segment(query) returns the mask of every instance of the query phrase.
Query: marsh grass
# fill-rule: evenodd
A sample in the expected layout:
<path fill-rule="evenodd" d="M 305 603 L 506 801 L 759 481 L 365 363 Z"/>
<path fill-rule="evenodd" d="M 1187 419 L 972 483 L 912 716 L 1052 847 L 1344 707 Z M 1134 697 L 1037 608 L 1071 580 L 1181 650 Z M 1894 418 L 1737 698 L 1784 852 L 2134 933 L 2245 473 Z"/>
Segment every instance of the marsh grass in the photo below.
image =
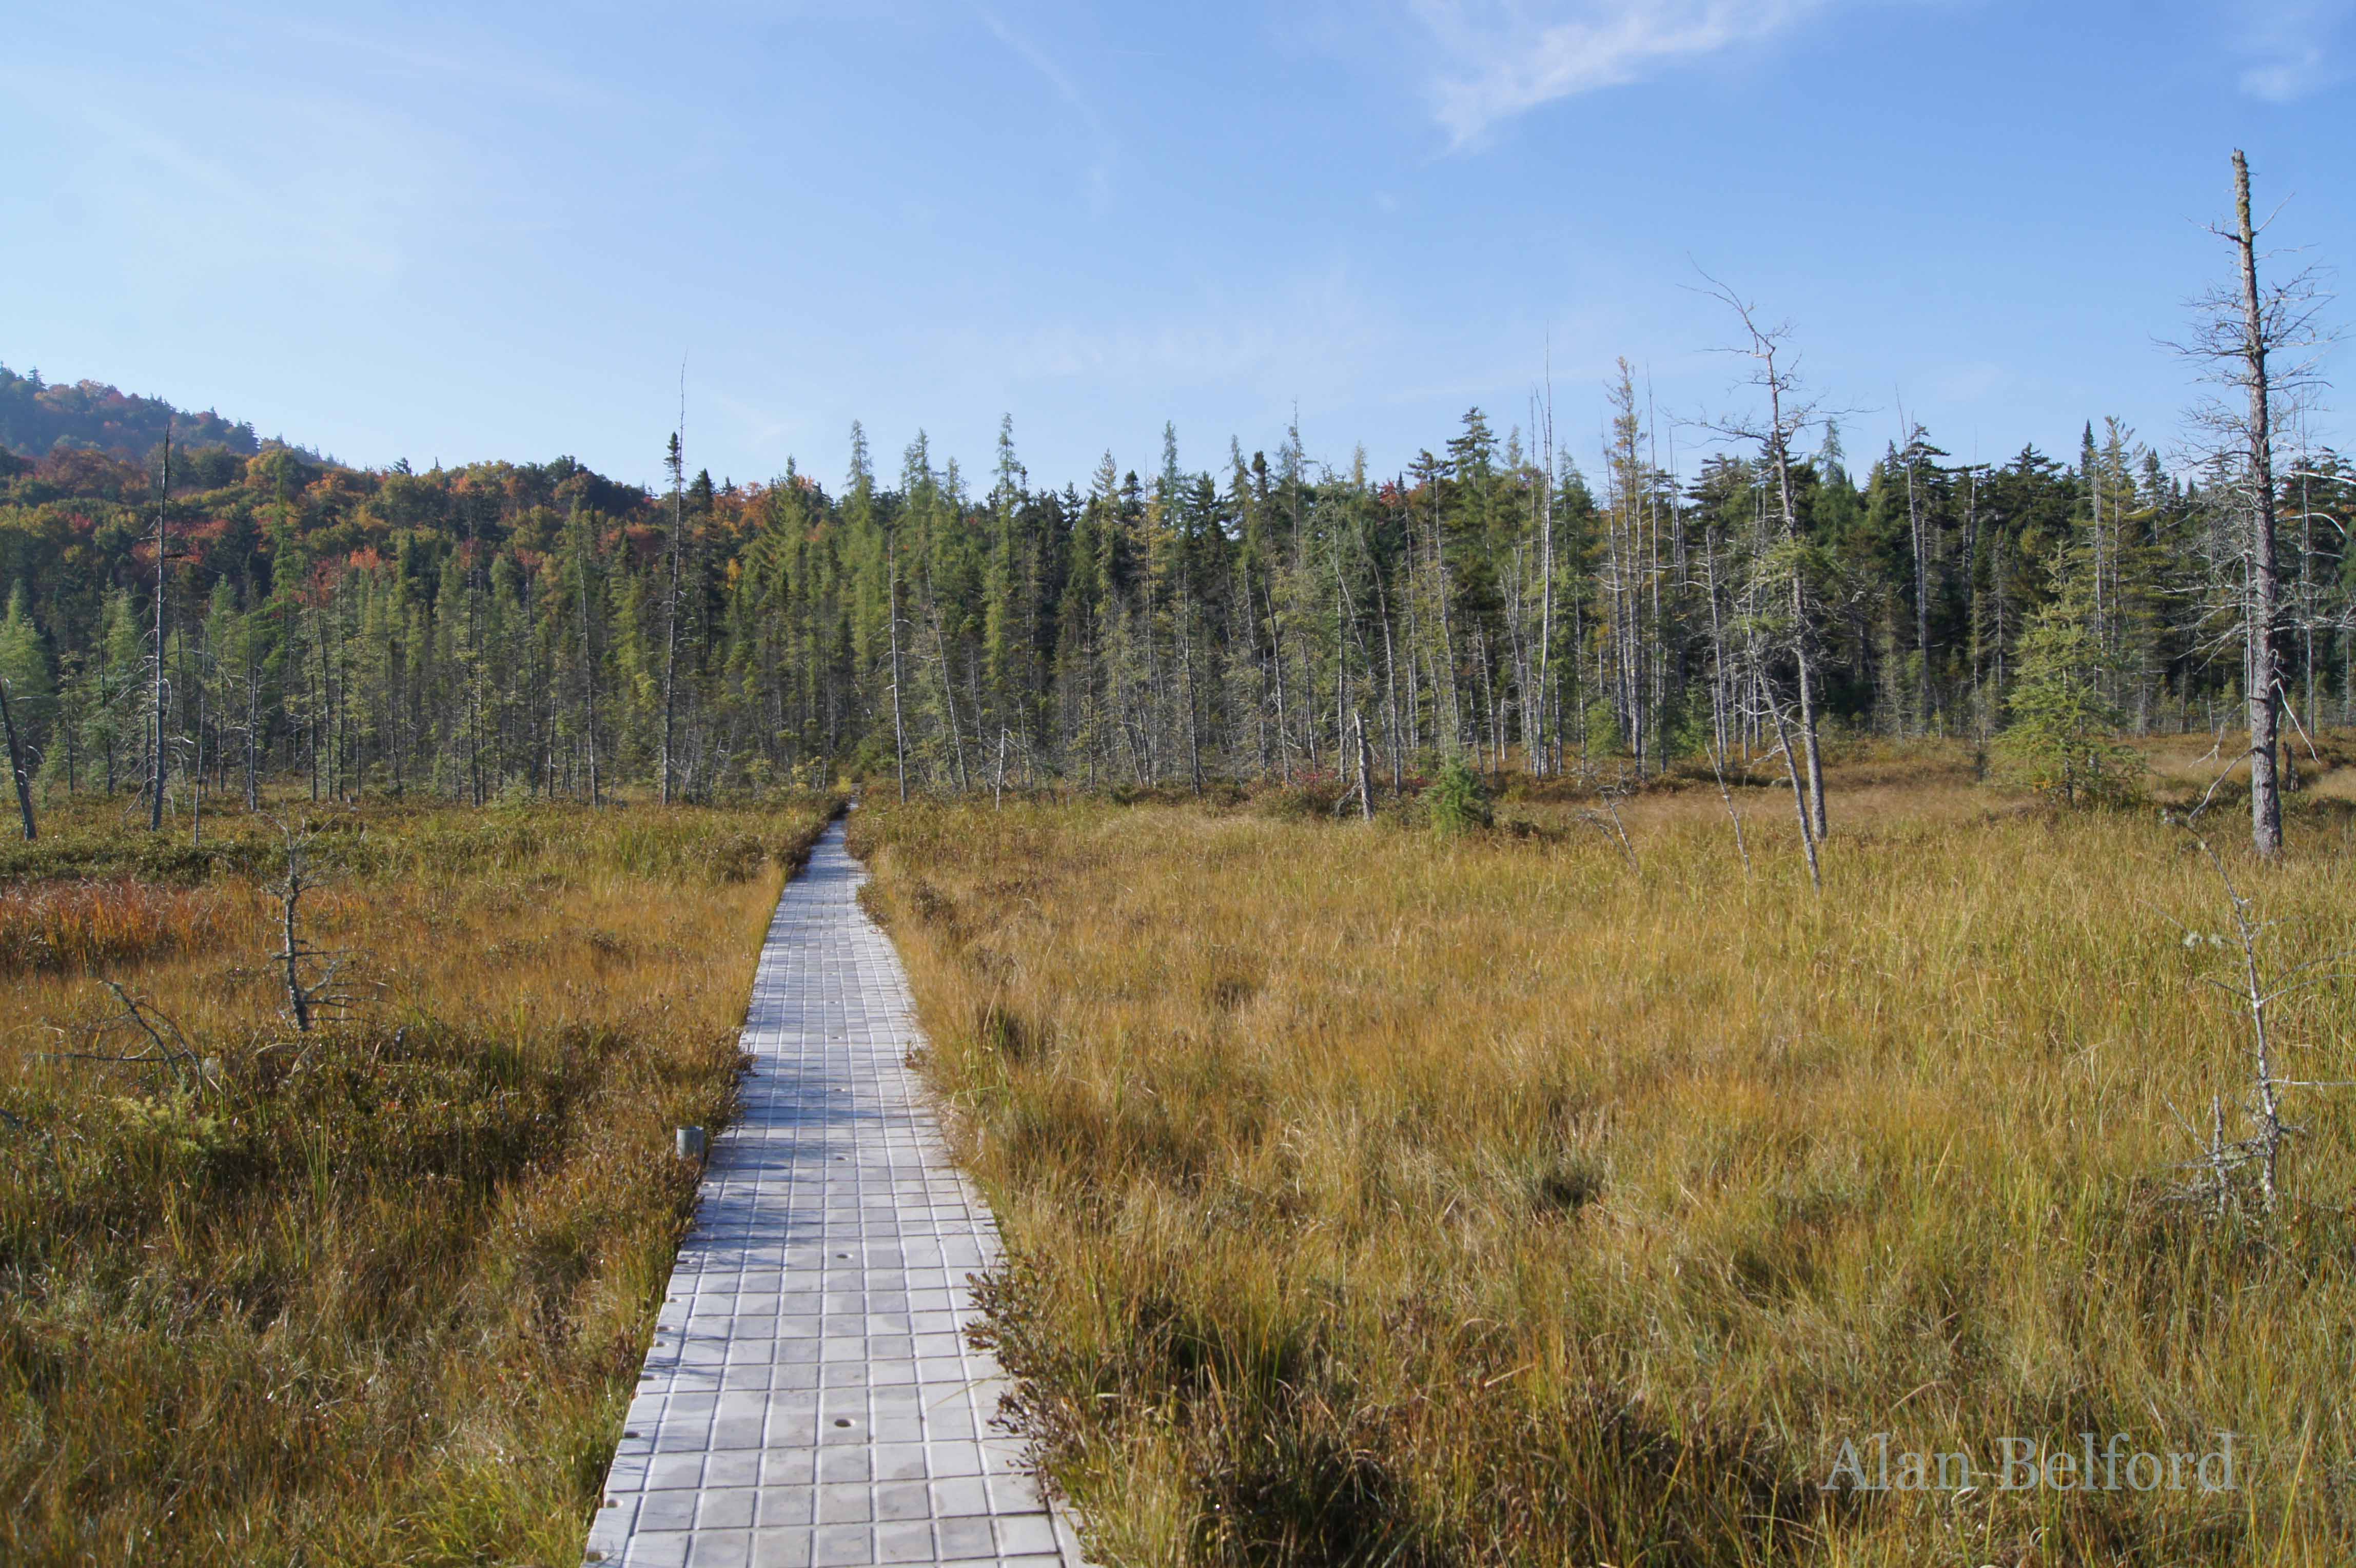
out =
<path fill-rule="evenodd" d="M 88 975 L 178 951 L 200 951 L 214 943 L 220 932 L 225 902 L 214 890 L 169 887 L 121 879 L 0 888 L 0 975 L 29 971 L 57 971 Z"/>
<path fill-rule="evenodd" d="M 2345 1392 L 2356 1369 L 2356 1094 L 2305 1097 L 2286 1215 L 2267 1230 L 2215 1224 L 2172 1197 L 2198 1151 L 2176 1115 L 2245 1091 L 2247 1050 L 2229 999 L 2201 983 L 2228 956 L 2182 935 L 2225 926 L 2215 875 L 2155 810 L 2062 814 L 1975 784 L 1968 751 L 1872 749 L 1836 769 L 1824 897 L 1810 894 L 1786 798 L 1746 797 L 1755 874 L 1746 877 L 1714 788 L 1655 790 L 1621 805 L 1641 872 L 1561 800 L 1505 798 L 1494 830 L 1457 834 L 1195 806 L 879 806 L 853 820 L 932 1041 L 926 1067 L 1006 1230 L 1012 1262 L 991 1284 L 991 1334 L 1023 1385 L 1023 1415 L 1110 1564 L 2341 1563 L 2356 1540 L 2356 1441 Z M 1997 1440 L 2125 1433 L 2145 1450 L 2208 1452 L 2236 1433 L 2235 1490 L 1825 1491 L 1843 1440 L 1998 1461 Z M 2349 793 L 2335 775 L 2295 797 L 2289 855 L 2277 869 L 2233 864 L 2276 927 L 2270 960 L 2287 965 L 2356 945 Z M 2356 993 L 2329 986 L 2284 1020 L 2297 1077 L 2347 1079 Z M 2153 748 L 2156 800 L 2208 781 L 2197 747 Z"/>
<path fill-rule="evenodd" d="M 310 940 L 353 954 L 358 1005 L 305 1036 L 284 1019 L 267 877 L 273 823 L 223 816 L 201 855 L 173 852 L 90 808 L 13 853 L 0 913 L 0 1560 L 14 1564 L 570 1563 L 577 1561 L 696 1177 L 670 1151 L 672 1126 L 726 1122 L 740 1060 L 735 1041 L 761 938 L 780 886 L 831 810 L 815 797 L 758 810 L 316 812 L 329 884 L 305 905 Z M 88 1030 L 114 1005 L 92 976 L 112 978 L 173 1017 L 218 1069 L 198 1080 L 86 1058 L 114 1054 Z"/>

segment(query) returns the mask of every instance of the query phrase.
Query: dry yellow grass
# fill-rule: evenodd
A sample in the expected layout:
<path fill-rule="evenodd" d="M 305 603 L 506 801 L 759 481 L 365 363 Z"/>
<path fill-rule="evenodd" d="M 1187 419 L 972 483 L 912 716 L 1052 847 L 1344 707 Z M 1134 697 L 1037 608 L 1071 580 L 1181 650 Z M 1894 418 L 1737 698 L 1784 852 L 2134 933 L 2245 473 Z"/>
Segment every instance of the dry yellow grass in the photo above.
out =
<path fill-rule="evenodd" d="M 272 965 L 276 908 L 248 875 L 269 862 L 268 824 L 226 818 L 215 854 L 187 857 L 89 811 L 15 856 L 0 918 L 30 910 L 60 929 L 165 931 L 165 939 L 0 972 L 0 1560 L 12 1563 L 557 1563 L 576 1562 L 695 1179 L 669 1150 L 673 1125 L 725 1122 L 738 1064 L 735 1039 L 764 929 L 784 877 L 822 823 L 829 803 L 810 799 L 769 811 L 467 812 L 375 808 L 325 834 L 346 874 L 307 902 L 310 940 L 355 953 L 356 1009 L 309 1037 L 289 1028 Z M 120 1050 L 80 1031 L 112 1005 L 89 972 L 113 977 L 173 1016 L 221 1071 L 207 1088 L 59 1053 Z M 143 866 L 201 885 L 27 883 L 45 867 L 137 875 Z M 134 919 L 154 910 L 202 909 L 201 922 Z"/>
<path fill-rule="evenodd" d="M 2302 1095 L 2290 1213 L 2273 1227 L 2212 1225 L 2167 1196 L 2194 1148 L 2175 1121 L 2244 1087 L 2245 1038 L 2228 1000 L 2201 984 L 2232 955 L 2182 935 L 2225 925 L 2215 876 L 2157 811 L 2060 818 L 1971 783 L 1967 757 L 1870 757 L 1836 777 L 1825 897 L 1809 894 L 1784 795 L 1741 791 L 1757 872 L 1746 877 L 1717 794 L 1706 785 L 1625 807 L 1641 872 L 1569 804 L 1507 802 L 1499 832 L 1443 843 L 1421 832 L 1178 806 L 881 806 L 855 820 L 933 1043 L 929 1069 L 1003 1221 L 1013 1258 L 991 1295 L 1002 1353 L 1025 1380 L 1030 1418 L 1109 1563 L 2340 1563 L 2356 1549 L 2351 1425 L 2356 1090 Z M 2235 1433 L 2234 1489 L 1826 1493 L 1843 1440 L 2000 1460 L 1999 1440 L 2124 1434 L 2140 1449 L 2207 1453 Z M 2288 860 L 2270 870 L 2226 857 L 2272 919 L 2277 964 L 2356 945 L 2356 866 L 2337 782 L 2297 798 Z M 2335 985 L 2283 1021 L 2298 1077 L 2346 1078 L 2356 993 Z"/>

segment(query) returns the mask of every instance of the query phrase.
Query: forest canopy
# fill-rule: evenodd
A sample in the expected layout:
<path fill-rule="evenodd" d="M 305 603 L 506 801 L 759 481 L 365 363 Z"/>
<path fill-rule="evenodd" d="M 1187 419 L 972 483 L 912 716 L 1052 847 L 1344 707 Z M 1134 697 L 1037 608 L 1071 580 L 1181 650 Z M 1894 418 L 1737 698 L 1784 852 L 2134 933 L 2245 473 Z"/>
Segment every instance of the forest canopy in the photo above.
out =
<path fill-rule="evenodd" d="M 1475 409 L 1398 475 L 1316 462 L 1298 442 L 1190 465 L 1173 429 L 1143 475 L 1107 454 L 1085 489 L 1033 486 L 1007 421 L 985 482 L 915 440 L 884 475 L 854 425 L 847 475 L 833 492 L 792 463 L 773 484 L 716 484 L 679 459 L 661 493 L 608 479 L 571 458 L 413 470 L 348 468 L 202 415 L 177 428 L 166 495 L 161 444 L 134 459 L 62 437 L 0 479 L 0 656 L 39 783 L 51 789 L 152 788 L 155 593 L 164 592 L 165 775 L 238 792 L 272 775 L 302 775 L 320 793 L 589 796 L 619 787 L 699 798 L 863 770 L 953 789 L 1004 779 L 1199 788 L 1207 780 L 1350 779 L 1360 761 L 1394 789 L 1451 757 L 1542 775 L 1599 765 L 1639 778 L 1690 758 L 1772 748 L 1786 665 L 1804 652 L 1826 722 L 1848 734 L 1992 736 L 2009 724 L 2035 631 L 2062 605 L 2083 630 L 2091 700 L 2131 730 L 2217 726 L 2242 699 L 2231 583 L 2244 511 L 2227 460 L 2182 475 L 2114 419 L 2072 433 L 2066 462 L 2030 446 L 2000 464 L 1959 460 L 1919 425 L 1854 473 L 1837 424 L 1822 421 L 1787 441 L 1791 525 L 1766 456 L 1722 450 L 1687 473 L 1667 469 L 1623 366 L 1606 445 L 1589 467 Z M 2356 493 L 2342 458 L 2318 447 L 2280 464 L 2285 668 L 2295 714 L 2310 724 L 2348 715 L 2356 615 L 2342 540 Z M 6 377 L 8 407 L 88 408 L 136 447 L 152 403 Z"/>

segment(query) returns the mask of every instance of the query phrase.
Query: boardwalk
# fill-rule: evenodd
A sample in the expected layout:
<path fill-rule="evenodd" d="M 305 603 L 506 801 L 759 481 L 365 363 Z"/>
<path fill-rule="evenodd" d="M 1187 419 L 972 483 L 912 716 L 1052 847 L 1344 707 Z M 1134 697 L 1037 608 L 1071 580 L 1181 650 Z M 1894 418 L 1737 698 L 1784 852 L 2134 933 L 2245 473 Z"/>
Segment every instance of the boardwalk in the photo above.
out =
<path fill-rule="evenodd" d="M 904 1055 L 916 1037 L 905 981 L 892 946 L 853 899 L 863 873 L 845 852 L 839 822 L 818 843 L 807 871 L 788 884 L 766 941 L 743 1040 L 755 1060 L 744 1086 L 744 1119 L 714 1141 L 693 1230 L 682 1245 L 588 1547 L 588 1561 L 633 1568 L 803 1568 L 866 1563 L 1013 1563 L 1066 1568 L 1080 1560 L 1018 1462 L 1019 1444 L 988 1428 L 1002 1382 L 991 1359 L 966 1346 L 960 1329 L 975 1316 L 965 1281 L 996 1253 L 992 1217 L 948 1163 Z"/>

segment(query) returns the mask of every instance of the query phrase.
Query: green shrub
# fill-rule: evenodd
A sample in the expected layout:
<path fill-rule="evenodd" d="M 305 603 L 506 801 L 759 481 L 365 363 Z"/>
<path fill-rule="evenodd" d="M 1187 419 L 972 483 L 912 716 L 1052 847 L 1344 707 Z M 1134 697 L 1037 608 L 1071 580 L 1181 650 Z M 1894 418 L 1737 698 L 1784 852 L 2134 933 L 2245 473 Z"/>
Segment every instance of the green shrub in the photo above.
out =
<path fill-rule="evenodd" d="M 2103 695 L 2099 679 L 2111 664 L 2086 622 L 2086 595 L 2074 585 L 2032 619 L 2020 643 L 2019 682 L 2008 702 L 2010 722 L 1996 739 L 1999 778 L 2060 799 L 2065 806 L 2123 803 L 2139 795 L 2145 766 L 2141 756 L 2117 737 L 2125 715 Z"/>
<path fill-rule="evenodd" d="M 1451 836 L 1474 828 L 1489 826 L 1493 821 L 1488 794 L 1480 778 L 1461 757 L 1452 757 L 1443 764 L 1425 795 L 1426 809 L 1433 830 L 1441 836 Z"/>

